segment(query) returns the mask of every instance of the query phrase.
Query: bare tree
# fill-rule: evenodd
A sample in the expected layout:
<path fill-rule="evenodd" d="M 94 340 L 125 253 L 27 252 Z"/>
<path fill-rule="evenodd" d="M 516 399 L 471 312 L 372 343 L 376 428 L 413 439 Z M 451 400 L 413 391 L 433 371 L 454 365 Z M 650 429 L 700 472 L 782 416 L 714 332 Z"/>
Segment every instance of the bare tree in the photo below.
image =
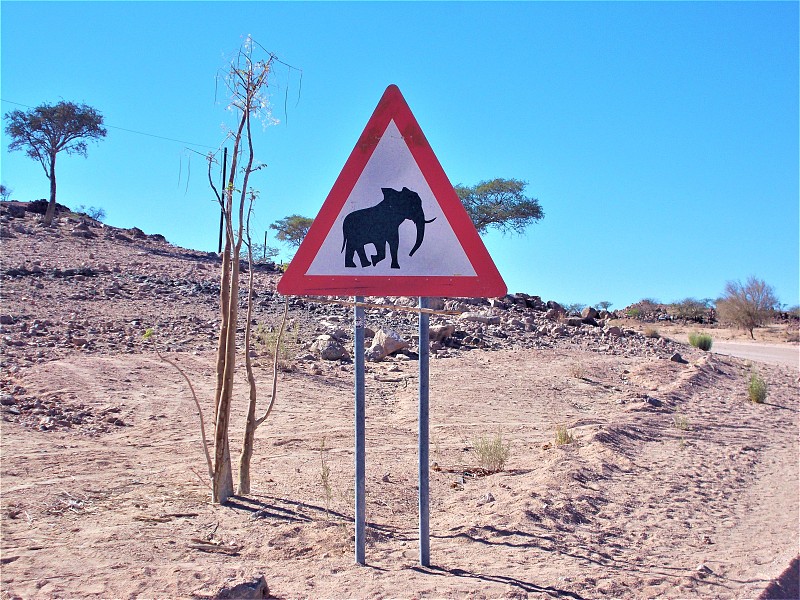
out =
<path fill-rule="evenodd" d="M 211 177 L 211 157 L 209 157 L 209 181 L 216 194 L 222 208 L 225 230 L 225 241 L 222 257 L 220 296 L 221 321 L 217 353 L 217 381 L 215 395 L 214 467 L 212 485 L 214 502 L 223 503 L 234 493 L 230 453 L 229 429 L 236 355 L 236 336 L 238 317 L 239 276 L 241 248 L 244 241 L 245 215 L 250 175 L 261 166 L 254 166 L 254 152 L 252 136 L 252 122 L 267 106 L 265 90 L 274 57 L 271 53 L 264 60 L 254 56 L 259 46 L 249 37 L 230 63 L 225 82 L 231 95 L 229 108 L 237 114 L 238 124 L 232 135 L 234 143 L 229 175 L 224 190 L 217 192 Z M 251 383 L 251 395 L 256 392 Z"/>
<path fill-rule="evenodd" d="M 716 303 L 717 312 L 720 320 L 734 324 L 748 331 L 752 339 L 755 339 L 753 330 L 767 322 L 772 318 L 776 309 L 779 304 L 773 288 L 764 281 L 752 276 L 743 284 L 739 281 L 727 281 L 724 294 Z"/>

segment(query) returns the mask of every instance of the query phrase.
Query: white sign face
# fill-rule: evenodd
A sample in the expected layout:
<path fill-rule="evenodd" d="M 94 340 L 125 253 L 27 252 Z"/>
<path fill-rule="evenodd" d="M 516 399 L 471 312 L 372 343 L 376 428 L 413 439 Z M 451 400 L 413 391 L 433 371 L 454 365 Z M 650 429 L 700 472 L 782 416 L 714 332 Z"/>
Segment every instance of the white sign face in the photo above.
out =
<path fill-rule="evenodd" d="M 446 218 L 395 122 L 391 120 L 305 275 L 375 277 L 410 276 L 474 277 L 476 273 L 460 242 Z"/>

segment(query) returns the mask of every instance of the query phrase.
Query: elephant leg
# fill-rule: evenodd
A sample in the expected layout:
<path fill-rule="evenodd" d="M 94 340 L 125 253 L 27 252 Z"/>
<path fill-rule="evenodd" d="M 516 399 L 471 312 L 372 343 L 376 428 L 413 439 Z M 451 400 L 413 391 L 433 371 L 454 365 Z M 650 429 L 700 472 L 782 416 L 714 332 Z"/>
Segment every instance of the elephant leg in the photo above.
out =
<path fill-rule="evenodd" d="M 394 231 L 389 235 L 387 240 L 389 247 L 391 258 L 391 268 L 396 269 L 400 268 L 397 258 L 398 254 L 399 238 L 399 231 Z"/>
<path fill-rule="evenodd" d="M 356 253 L 358 254 L 362 267 L 370 266 L 370 263 L 367 257 L 364 246 L 363 245 L 356 247 Z"/>
<path fill-rule="evenodd" d="M 347 239 L 345 249 L 345 268 L 355 268 L 356 266 L 353 259 L 356 251 L 356 249 L 351 242 Z"/>
<path fill-rule="evenodd" d="M 385 259 L 386 255 L 386 244 L 384 241 L 383 243 L 375 242 L 376 250 L 376 254 L 372 256 L 372 265 L 375 266 L 381 261 Z"/>

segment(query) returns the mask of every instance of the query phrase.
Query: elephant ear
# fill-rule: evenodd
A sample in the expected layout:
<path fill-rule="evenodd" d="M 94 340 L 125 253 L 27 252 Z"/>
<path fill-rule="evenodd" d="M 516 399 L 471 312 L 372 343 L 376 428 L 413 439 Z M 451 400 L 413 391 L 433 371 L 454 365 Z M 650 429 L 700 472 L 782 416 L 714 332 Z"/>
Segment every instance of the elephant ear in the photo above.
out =
<path fill-rule="evenodd" d="M 397 191 L 391 188 L 381 188 L 382 190 L 384 199 L 387 199 L 396 195 Z"/>

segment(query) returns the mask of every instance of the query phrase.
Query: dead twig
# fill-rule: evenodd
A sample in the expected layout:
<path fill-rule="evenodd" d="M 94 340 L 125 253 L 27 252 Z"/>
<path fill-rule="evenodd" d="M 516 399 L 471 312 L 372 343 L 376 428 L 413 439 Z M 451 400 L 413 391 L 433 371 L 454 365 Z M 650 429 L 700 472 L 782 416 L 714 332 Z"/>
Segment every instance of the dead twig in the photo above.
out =
<path fill-rule="evenodd" d="M 153 347 L 159 359 L 175 368 L 181 375 L 188 385 L 194 402 L 198 412 L 203 448 L 207 464 L 209 475 L 209 479 L 213 481 L 213 468 L 208 447 L 207 437 L 206 436 L 202 409 L 191 381 L 183 369 L 175 362 L 163 356 L 158 349 L 154 340 Z M 145 339 L 149 339 L 153 333 L 153 329 L 148 329 L 145 335 Z"/>

